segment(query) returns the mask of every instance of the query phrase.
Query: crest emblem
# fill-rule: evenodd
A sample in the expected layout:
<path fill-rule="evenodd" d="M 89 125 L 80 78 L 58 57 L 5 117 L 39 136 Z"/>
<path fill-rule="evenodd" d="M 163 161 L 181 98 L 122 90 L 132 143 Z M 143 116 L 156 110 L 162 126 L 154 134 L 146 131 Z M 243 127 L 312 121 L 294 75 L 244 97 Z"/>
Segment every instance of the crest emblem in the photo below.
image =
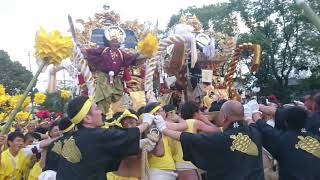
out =
<path fill-rule="evenodd" d="M 54 147 L 53 145 L 52 151 L 58 154 L 59 155 L 61 155 L 62 149 L 62 145 L 61 141 L 57 141 L 59 142 L 54 142 Z"/>
<path fill-rule="evenodd" d="M 53 152 L 57 153 L 57 154 L 62 156 L 68 161 L 72 163 L 77 163 L 81 161 L 82 157 L 81 153 L 75 142 L 75 141 L 72 136 L 68 139 L 63 141 L 63 146 L 61 141 L 55 142 L 53 147 L 52 150 Z"/>
<path fill-rule="evenodd" d="M 81 161 L 82 157 L 81 153 L 79 149 L 76 144 L 74 139 L 72 135 L 69 139 L 65 140 L 64 139 L 64 144 L 62 148 L 62 153 L 61 153 L 64 158 L 68 161 L 72 163 L 77 163 Z"/>
<path fill-rule="evenodd" d="M 254 156 L 258 156 L 259 153 L 256 144 L 252 141 L 248 135 L 244 135 L 241 133 L 236 134 L 238 135 L 231 135 L 230 138 L 233 139 L 232 144 L 231 148 L 230 146 L 231 151 L 235 151 L 236 150 L 249 155 Z"/>
<path fill-rule="evenodd" d="M 295 146 L 296 149 L 300 149 L 305 151 L 317 157 L 318 158 L 320 158 L 320 144 L 318 140 L 312 137 L 308 136 L 305 137 L 301 136 L 296 137 L 300 140 L 298 142 Z"/>

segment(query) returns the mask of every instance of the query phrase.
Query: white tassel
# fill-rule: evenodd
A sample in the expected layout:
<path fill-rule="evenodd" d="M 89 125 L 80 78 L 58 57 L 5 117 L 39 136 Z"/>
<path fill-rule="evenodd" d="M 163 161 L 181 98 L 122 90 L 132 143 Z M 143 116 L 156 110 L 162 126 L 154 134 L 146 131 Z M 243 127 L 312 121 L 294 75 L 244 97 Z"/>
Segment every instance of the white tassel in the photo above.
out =
<path fill-rule="evenodd" d="M 109 76 L 110 80 L 109 78 L 110 84 L 113 84 L 114 71 L 109 71 Z"/>

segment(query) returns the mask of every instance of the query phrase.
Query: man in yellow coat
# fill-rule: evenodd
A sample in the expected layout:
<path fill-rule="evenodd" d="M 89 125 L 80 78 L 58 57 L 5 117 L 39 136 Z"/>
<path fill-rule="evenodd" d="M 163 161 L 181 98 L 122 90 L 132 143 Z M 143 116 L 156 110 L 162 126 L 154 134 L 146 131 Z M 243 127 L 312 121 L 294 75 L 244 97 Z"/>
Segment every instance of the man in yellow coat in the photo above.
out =
<path fill-rule="evenodd" d="M 7 141 L 8 145 L 8 149 L 4 150 L 1 154 L 0 169 L 0 179 L 3 180 L 17 180 L 26 179 L 27 173 L 29 170 L 27 165 L 28 159 L 29 161 L 32 156 L 32 154 L 39 152 L 40 152 L 40 147 L 42 148 L 47 146 L 55 139 L 45 140 L 40 142 L 39 144 L 33 145 L 27 146 L 29 147 L 24 148 L 24 135 L 20 132 L 13 132 L 8 135 Z M 0 147 L 4 145 L 3 141 L 0 142 Z"/>

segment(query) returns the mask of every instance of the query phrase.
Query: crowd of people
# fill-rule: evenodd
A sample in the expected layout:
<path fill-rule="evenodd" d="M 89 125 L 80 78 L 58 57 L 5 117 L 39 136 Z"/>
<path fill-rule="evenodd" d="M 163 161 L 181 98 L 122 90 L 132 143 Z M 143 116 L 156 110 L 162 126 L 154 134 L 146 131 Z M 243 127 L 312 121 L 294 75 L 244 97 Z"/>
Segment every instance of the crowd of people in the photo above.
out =
<path fill-rule="evenodd" d="M 218 179 L 235 180 L 261 180 L 265 179 L 296 180 L 316 180 L 320 179 L 320 121 L 320 92 L 307 94 L 304 98 L 304 103 L 295 102 L 291 104 L 283 105 L 276 103 L 258 104 L 256 100 L 252 100 L 244 104 L 233 100 L 213 102 L 211 107 L 206 110 L 219 112 L 218 116 L 214 121 L 210 120 L 198 103 L 189 101 L 184 103 L 178 108 L 170 104 L 162 106 L 159 102 L 152 102 L 141 108 L 136 112 L 130 109 L 115 113 L 111 119 L 105 119 L 101 111 L 91 97 L 80 96 L 73 99 L 68 103 L 67 116 L 49 124 L 40 123 L 36 121 L 30 121 L 26 127 L 13 128 L 8 134 L 0 136 L 0 180 L 43 179 L 57 179 L 62 180 L 79 179 L 137 180 L 141 179 L 160 180 L 214 180 Z"/>

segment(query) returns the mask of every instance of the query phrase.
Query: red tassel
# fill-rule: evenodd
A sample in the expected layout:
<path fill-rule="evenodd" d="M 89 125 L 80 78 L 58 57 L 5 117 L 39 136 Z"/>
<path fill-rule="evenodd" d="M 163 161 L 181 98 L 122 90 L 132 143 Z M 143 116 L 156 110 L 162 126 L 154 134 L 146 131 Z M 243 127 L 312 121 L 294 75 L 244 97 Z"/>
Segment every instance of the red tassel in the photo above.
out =
<path fill-rule="evenodd" d="M 78 77 L 78 81 L 80 86 L 81 85 L 85 83 L 85 81 L 83 75 L 79 74 Z"/>
<path fill-rule="evenodd" d="M 129 72 L 129 70 L 130 69 L 126 68 L 124 70 L 123 76 L 123 80 L 126 82 L 130 81 L 131 79 L 132 81 L 132 78 Z"/>
<path fill-rule="evenodd" d="M 129 94 L 129 89 L 128 88 L 124 88 L 123 91 L 124 93 Z"/>
<path fill-rule="evenodd" d="M 140 78 L 144 79 L 145 77 L 145 70 L 146 69 L 142 68 L 140 70 Z"/>
<path fill-rule="evenodd" d="M 78 76 L 79 87 L 80 85 L 81 96 L 88 96 L 88 90 L 85 84 L 84 76 L 80 74 Z"/>
<path fill-rule="evenodd" d="M 161 84 L 160 85 L 160 93 L 164 93 L 168 90 L 167 86 L 163 83 Z"/>
<path fill-rule="evenodd" d="M 88 96 L 88 90 L 81 90 L 81 96 L 89 97 Z"/>

